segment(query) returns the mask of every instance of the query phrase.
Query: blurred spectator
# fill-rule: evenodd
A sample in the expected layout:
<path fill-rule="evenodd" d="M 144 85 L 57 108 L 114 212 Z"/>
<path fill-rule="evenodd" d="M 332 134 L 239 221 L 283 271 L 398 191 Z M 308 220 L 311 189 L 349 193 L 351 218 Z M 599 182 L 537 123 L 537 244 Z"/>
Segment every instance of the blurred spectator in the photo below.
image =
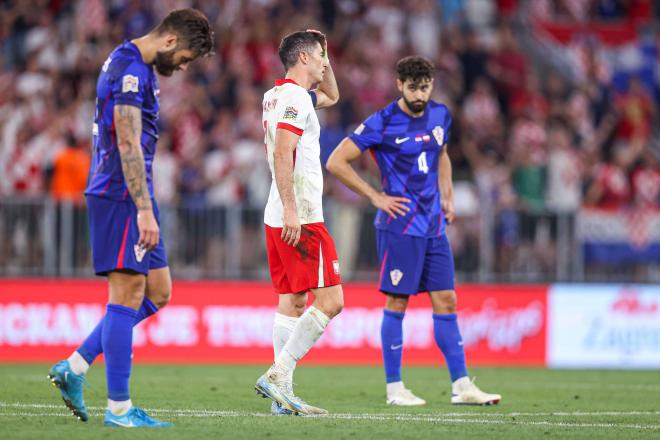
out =
<path fill-rule="evenodd" d="M 77 205 L 81 205 L 84 200 L 84 192 L 87 182 L 87 178 L 91 159 L 89 153 L 89 146 L 76 140 L 70 133 L 68 139 L 63 149 L 57 153 L 53 162 L 53 174 L 50 188 L 53 199 L 59 202 L 64 201 L 70 201 Z"/>
<path fill-rule="evenodd" d="M 322 158 L 324 162 L 338 142 L 368 115 L 396 97 L 394 66 L 399 57 L 416 53 L 429 57 L 437 66 L 433 98 L 449 105 L 453 118 L 450 148 L 455 179 L 473 179 L 478 194 L 482 219 L 492 222 L 495 270 L 503 272 L 547 267 L 551 257 L 535 250 L 555 237 L 548 215 L 576 213 L 582 206 L 658 208 L 658 135 L 652 132 L 658 121 L 658 97 L 656 57 L 659 40 L 648 39 L 643 54 L 614 50 L 589 32 L 591 20 L 613 20 L 612 24 L 649 21 L 652 2 L 641 0 L 534 0 L 469 0 L 331 0 L 313 3 L 288 0 L 151 2 L 144 0 L 83 0 L 66 1 L 32 0 L 3 2 L 0 8 L 0 190 L 1 200 L 34 199 L 67 197 L 68 189 L 78 194 L 85 146 L 91 145 L 94 88 L 99 69 L 117 43 L 148 31 L 171 8 L 192 5 L 207 13 L 216 30 L 218 56 L 192 64 L 188 74 L 158 79 L 163 103 L 160 111 L 161 137 L 154 167 L 155 191 L 161 207 L 161 227 L 166 229 L 173 258 L 181 258 L 186 275 L 224 274 L 223 267 L 262 270 L 262 212 L 271 182 L 263 146 L 261 96 L 283 72 L 276 50 L 283 35 L 294 30 L 317 27 L 328 34 L 329 50 L 342 95 L 338 105 L 320 113 Z M 343 231 L 335 235 L 345 274 L 353 268 L 372 267 L 376 257 L 366 253 L 369 210 L 331 178 L 327 182 L 328 199 L 327 222 Z M 536 30 L 519 27 L 523 13 L 546 22 L 559 21 L 578 36 L 555 52 L 567 58 L 566 69 L 531 54 Z M 0 216 L 1 230 L 20 231 L 12 244 L 0 237 L 0 260 L 13 252 L 28 261 L 27 236 L 39 236 L 39 221 L 28 223 L 14 213 Z M 474 253 L 472 230 L 456 228 L 454 249 Z M 241 238 L 228 237 L 227 213 L 237 206 L 242 212 L 231 225 L 239 225 Z M 619 64 L 638 66 L 618 75 Z M 370 168 L 369 158 L 360 164 L 366 174 Z M 62 172 L 75 163 L 76 173 Z M 76 147 L 64 135 L 72 132 Z M 55 170 L 50 183 L 47 172 Z"/>
<path fill-rule="evenodd" d="M 548 208 L 554 213 L 571 214 L 576 212 L 582 204 L 582 187 L 583 177 L 582 160 L 572 141 L 569 129 L 562 122 L 554 121 L 549 127 L 548 143 L 550 147 L 548 156 L 547 185 L 546 195 Z"/>

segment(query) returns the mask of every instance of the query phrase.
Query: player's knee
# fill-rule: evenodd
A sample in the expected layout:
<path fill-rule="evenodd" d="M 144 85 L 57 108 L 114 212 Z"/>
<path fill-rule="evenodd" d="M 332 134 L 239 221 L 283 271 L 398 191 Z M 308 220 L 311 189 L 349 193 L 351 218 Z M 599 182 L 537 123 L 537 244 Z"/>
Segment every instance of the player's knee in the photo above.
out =
<path fill-rule="evenodd" d="M 150 300 L 160 309 L 166 306 L 171 300 L 172 292 L 171 286 L 167 286 L 160 291 L 152 299 L 150 296 Z"/>
<path fill-rule="evenodd" d="M 388 310 L 399 313 L 404 313 L 406 310 L 408 302 L 408 296 L 392 295 L 388 294 L 387 297 L 386 304 L 385 308 Z"/>
<path fill-rule="evenodd" d="M 109 303 L 122 305 L 128 307 L 133 308 L 137 310 L 142 304 L 145 294 L 145 282 L 144 278 L 137 275 L 127 276 L 121 273 L 112 273 L 109 275 L 110 293 Z"/>
<path fill-rule="evenodd" d="M 325 298 L 321 301 L 317 300 L 316 304 L 316 308 L 320 309 L 324 313 L 331 319 L 338 315 L 343 309 L 344 305 L 343 295 L 334 295 L 331 297 Z"/>
<path fill-rule="evenodd" d="M 333 303 L 333 308 L 334 316 L 338 315 L 342 311 L 344 307 L 344 303 L 343 296 L 342 297 L 334 298 Z"/>
<path fill-rule="evenodd" d="M 457 304 L 457 299 L 456 295 L 454 291 L 445 291 L 441 292 L 435 292 L 433 300 L 434 308 L 434 313 L 445 314 L 450 314 L 456 312 Z"/>

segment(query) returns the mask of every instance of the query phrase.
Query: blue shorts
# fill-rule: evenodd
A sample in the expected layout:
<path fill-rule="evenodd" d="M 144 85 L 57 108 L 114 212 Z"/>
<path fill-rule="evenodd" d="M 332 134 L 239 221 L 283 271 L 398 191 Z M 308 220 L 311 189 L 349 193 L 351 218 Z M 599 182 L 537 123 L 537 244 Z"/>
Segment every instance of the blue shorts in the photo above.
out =
<path fill-rule="evenodd" d="M 139 232 L 137 224 L 137 208 L 132 200 L 120 201 L 89 195 L 85 197 L 87 201 L 91 245 L 94 270 L 97 275 L 106 275 L 110 272 L 118 270 L 128 270 L 146 275 L 150 270 L 169 266 L 162 236 L 156 248 L 141 255 L 137 248 L 139 237 Z M 158 206 L 156 202 L 152 200 L 156 219 L 160 226 Z"/>
<path fill-rule="evenodd" d="M 380 290 L 385 293 L 401 295 L 412 295 L 422 292 L 454 290 L 454 261 L 450 245 L 446 235 L 428 238 L 413 236 L 377 229 L 377 247 L 380 264 Z"/>

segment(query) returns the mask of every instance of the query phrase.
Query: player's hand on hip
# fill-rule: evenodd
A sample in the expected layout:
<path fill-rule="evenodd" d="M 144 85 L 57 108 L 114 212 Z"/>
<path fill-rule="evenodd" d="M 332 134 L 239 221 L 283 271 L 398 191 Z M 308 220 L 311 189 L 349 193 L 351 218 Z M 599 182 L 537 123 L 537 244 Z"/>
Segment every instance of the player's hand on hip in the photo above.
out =
<path fill-rule="evenodd" d="M 454 203 L 450 200 L 442 200 L 441 203 L 441 207 L 444 213 L 446 219 L 449 224 L 450 224 L 454 221 L 455 217 Z"/>
<path fill-rule="evenodd" d="M 283 241 L 287 244 L 292 246 L 296 246 L 300 240 L 301 230 L 301 225 L 299 220 L 298 215 L 295 209 L 284 210 L 283 227 L 281 237 Z"/>
<path fill-rule="evenodd" d="M 138 245 L 149 251 L 155 248 L 159 242 L 159 227 L 152 210 L 150 209 L 147 209 L 138 211 L 137 220 L 139 235 Z"/>
<path fill-rule="evenodd" d="M 410 203 L 410 200 L 404 197 L 396 196 L 391 196 L 381 192 L 376 195 L 371 201 L 375 207 L 382 210 L 387 213 L 390 217 L 395 218 L 398 216 L 405 216 L 411 209 L 405 204 Z"/>

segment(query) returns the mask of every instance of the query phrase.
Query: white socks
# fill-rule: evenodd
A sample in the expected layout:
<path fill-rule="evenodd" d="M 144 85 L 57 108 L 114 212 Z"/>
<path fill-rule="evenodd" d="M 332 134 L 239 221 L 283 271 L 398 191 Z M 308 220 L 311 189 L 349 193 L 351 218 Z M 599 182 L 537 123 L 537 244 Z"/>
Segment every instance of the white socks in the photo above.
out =
<path fill-rule="evenodd" d="M 323 333 L 327 325 L 331 321 L 329 317 L 311 305 L 297 321 L 288 340 L 276 358 L 275 364 L 290 374 L 296 366 L 297 361 L 301 359 L 311 348 Z"/>
<path fill-rule="evenodd" d="M 77 375 L 86 374 L 90 366 L 90 364 L 76 351 L 74 351 L 67 360 L 68 360 L 70 366 L 72 371 Z"/>
<path fill-rule="evenodd" d="M 394 394 L 399 391 L 404 389 L 404 385 L 402 381 L 396 381 L 398 382 L 387 383 L 386 386 L 386 390 L 387 396 L 390 396 Z"/>
<path fill-rule="evenodd" d="M 456 395 L 460 393 L 465 386 L 471 383 L 471 382 L 468 376 L 464 376 L 452 382 L 452 394 Z"/>
<path fill-rule="evenodd" d="M 112 413 L 112 414 L 116 416 L 120 416 L 124 414 L 132 407 L 132 403 L 130 399 L 125 401 L 115 401 L 108 399 L 108 408 Z"/>
<path fill-rule="evenodd" d="M 290 317 L 276 312 L 273 327 L 273 341 L 274 357 L 276 360 L 283 348 L 289 339 L 299 319 L 296 317 Z M 293 370 L 290 370 L 288 380 L 292 381 Z"/>
<path fill-rule="evenodd" d="M 277 358 L 291 335 L 299 319 L 296 317 L 290 317 L 276 312 L 273 325 L 273 345 L 275 358 Z"/>

